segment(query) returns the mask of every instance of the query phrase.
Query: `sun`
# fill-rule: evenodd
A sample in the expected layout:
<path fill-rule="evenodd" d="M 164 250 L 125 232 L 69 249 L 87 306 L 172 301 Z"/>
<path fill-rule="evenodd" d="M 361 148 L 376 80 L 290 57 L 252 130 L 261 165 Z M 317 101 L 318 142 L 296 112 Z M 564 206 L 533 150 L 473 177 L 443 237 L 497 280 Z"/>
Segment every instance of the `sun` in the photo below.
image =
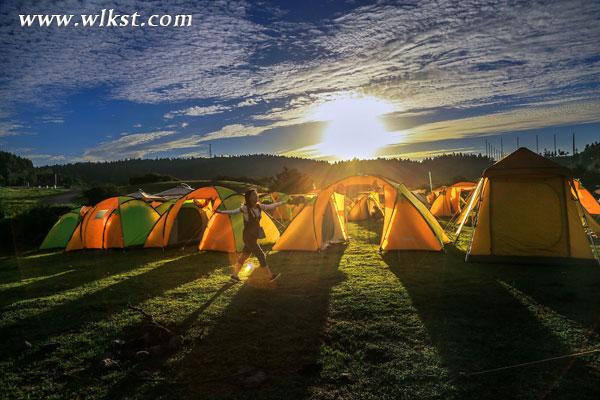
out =
<path fill-rule="evenodd" d="M 395 110 L 394 106 L 390 103 L 375 97 L 344 96 L 317 105 L 309 117 L 314 121 L 326 121 L 327 125 L 322 135 L 321 142 L 314 146 L 316 151 L 321 157 L 343 160 L 355 158 L 372 158 L 376 156 L 379 150 L 391 144 L 398 142 L 398 137 L 385 129 L 380 117 Z"/>

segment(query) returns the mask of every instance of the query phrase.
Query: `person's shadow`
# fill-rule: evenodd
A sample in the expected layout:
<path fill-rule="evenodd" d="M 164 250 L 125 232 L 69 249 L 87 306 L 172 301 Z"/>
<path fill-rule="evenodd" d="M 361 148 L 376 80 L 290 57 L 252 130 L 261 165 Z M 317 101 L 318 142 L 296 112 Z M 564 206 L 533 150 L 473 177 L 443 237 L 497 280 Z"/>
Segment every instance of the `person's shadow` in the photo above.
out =
<path fill-rule="evenodd" d="M 214 398 L 218 397 L 249 398 L 302 398 L 306 393 L 307 387 L 318 378 L 321 368 L 317 361 L 325 324 L 331 288 L 345 278 L 337 268 L 345 248 L 339 246 L 320 252 L 279 252 L 267 256 L 272 270 L 283 274 L 276 282 L 270 282 L 262 270 L 256 269 L 237 291 L 214 325 L 207 327 L 207 335 L 197 339 L 192 343 L 190 352 L 173 365 L 173 375 L 166 381 L 143 387 L 128 387 L 139 395 L 141 390 L 150 397 L 162 393 L 166 396 L 179 395 L 183 398 Z M 205 303 L 186 320 L 191 325 L 206 308 Z"/>

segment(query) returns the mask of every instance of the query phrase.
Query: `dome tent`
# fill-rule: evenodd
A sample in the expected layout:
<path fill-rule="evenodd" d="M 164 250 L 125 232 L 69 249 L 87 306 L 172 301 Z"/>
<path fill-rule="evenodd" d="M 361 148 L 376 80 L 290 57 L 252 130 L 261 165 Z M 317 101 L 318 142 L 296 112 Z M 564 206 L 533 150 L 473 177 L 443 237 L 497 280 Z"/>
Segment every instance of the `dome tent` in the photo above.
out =
<path fill-rule="evenodd" d="M 594 262 L 594 258 L 586 232 L 586 216 L 577 196 L 571 175 L 568 169 L 525 148 L 520 148 L 485 170 L 481 180 L 470 201 L 467 210 L 462 214 L 456 236 L 460 235 L 466 219 L 471 212 L 475 212 L 475 226 L 469 249 L 466 257 L 467 261 L 510 262 Z"/>
<path fill-rule="evenodd" d="M 348 213 L 348 221 L 359 221 L 366 220 L 377 215 L 383 215 L 383 208 L 380 202 L 379 193 L 375 192 L 362 193 L 355 202 L 351 202 Z"/>
<path fill-rule="evenodd" d="M 40 246 L 40 250 L 58 249 L 60 248 L 65 249 L 77 227 L 85 215 L 91 208 L 84 206 L 79 208 L 73 209 L 61 216 L 48 233 Z"/>
<path fill-rule="evenodd" d="M 82 249 L 101 249 L 130 247 L 143 245 L 149 232 L 159 217 L 158 213 L 148 204 L 140 200 L 122 196 L 109 198 L 100 202 L 87 212 L 75 230 L 67 246 L 67 251 Z"/>
<path fill-rule="evenodd" d="M 386 179 L 374 176 L 352 176 L 333 184 L 319 192 L 318 196 L 299 213 L 289 225 L 273 248 L 275 250 L 299 250 L 314 251 L 324 249 L 328 244 L 328 238 L 323 233 L 324 223 L 328 221 L 327 215 L 331 215 L 334 208 L 337 213 L 337 226 L 342 230 L 341 236 L 347 238 L 346 226 L 343 207 L 343 193 L 351 192 L 354 187 L 361 187 L 370 186 L 375 191 L 384 193 L 384 220 L 380 246 L 380 250 L 427 250 L 440 251 L 449 240 L 438 222 L 422 203 L 402 184 L 398 184 Z"/>
<path fill-rule="evenodd" d="M 149 234 L 144 247 L 159 247 L 163 248 L 171 245 L 185 243 L 197 243 L 201 238 L 208 221 L 212 215 L 212 211 L 220 205 L 223 199 L 235 193 L 231 190 L 223 187 L 215 186 L 209 186 L 197 189 L 190 192 L 171 204 L 167 204 L 163 207 L 159 206 L 161 215 Z"/>
<path fill-rule="evenodd" d="M 438 196 L 434 199 L 430 209 L 431 213 L 436 217 L 452 217 L 461 211 L 461 202 L 463 202 L 462 197 L 463 193 L 471 193 L 476 187 L 476 183 L 470 182 L 458 182 L 450 186 L 440 188 L 433 192 Z"/>
<path fill-rule="evenodd" d="M 243 239 L 243 229 L 244 223 L 242 214 L 236 214 L 232 215 L 226 214 L 213 213 L 204 232 L 198 248 L 202 251 L 216 251 L 232 253 L 241 252 L 244 246 Z M 259 244 L 273 244 L 279 239 L 280 235 L 278 229 L 269 215 L 264 210 L 261 214 L 260 224 L 265 233 L 265 238 L 259 240 Z M 244 196 L 240 194 L 234 194 L 222 200 L 219 209 L 232 210 L 239 208 L 244 202 Z"/>
<path fill-rule="evenodd" d="M 600 215 L 600 204 L 594 197 L 586 188 L 582 186 L 579 180 L 573 180 L 574 186 L 580 201 L 583 207 L 587 210 L 589 214 L 596 215 Z"/>

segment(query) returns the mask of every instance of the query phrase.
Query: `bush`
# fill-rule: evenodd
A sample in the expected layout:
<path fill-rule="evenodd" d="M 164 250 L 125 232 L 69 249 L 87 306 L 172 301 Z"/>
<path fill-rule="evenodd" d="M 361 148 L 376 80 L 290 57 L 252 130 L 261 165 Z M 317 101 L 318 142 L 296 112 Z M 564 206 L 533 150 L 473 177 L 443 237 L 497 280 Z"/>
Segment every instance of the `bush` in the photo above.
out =
<path fill-rule="evenodd" d="M 0 220 L 0 249 L 2 253 L 17 253 L 28 250 L 37 249 L 41 244 L 46 235 L 59 218 L 71 209 L 69 207 L 61 206 L 39 206 L 29 210 L 12 218 L 7 218 Z"/>
<path fill-rule="evenodd" d="M 97 186 L 86 190 L 82 193 L 87 205 L 94 205 L 107 198 L 114 197 L 119 195 L 119 190 L 117 186 L 113 184 L 104 184 L 106 185 Z"/>
<path fill-rule="evenodd" d="M 151 183 L 159 182 L 176 181 L 177 179 L 169 175 L 164 175 L 156 173 L 150 173 L 140 176 L 136 176 L 129 178 L 129 184 L 134 185 L 144 184 Z"/>

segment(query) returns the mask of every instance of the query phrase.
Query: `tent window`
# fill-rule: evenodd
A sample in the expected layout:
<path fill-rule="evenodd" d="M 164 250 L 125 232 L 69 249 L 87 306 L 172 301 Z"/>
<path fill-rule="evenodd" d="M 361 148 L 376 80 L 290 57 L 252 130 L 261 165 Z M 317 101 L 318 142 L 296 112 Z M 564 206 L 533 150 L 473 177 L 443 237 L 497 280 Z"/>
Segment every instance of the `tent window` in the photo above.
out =
<path fill-rule="evenodd" d="M 94 219 L 98 219 L 99 220 L 103 219 L 106 214 L 109 211 L 106 209 L 102 209 L 104 210 L 99 210 L 95 215 Z"/>

